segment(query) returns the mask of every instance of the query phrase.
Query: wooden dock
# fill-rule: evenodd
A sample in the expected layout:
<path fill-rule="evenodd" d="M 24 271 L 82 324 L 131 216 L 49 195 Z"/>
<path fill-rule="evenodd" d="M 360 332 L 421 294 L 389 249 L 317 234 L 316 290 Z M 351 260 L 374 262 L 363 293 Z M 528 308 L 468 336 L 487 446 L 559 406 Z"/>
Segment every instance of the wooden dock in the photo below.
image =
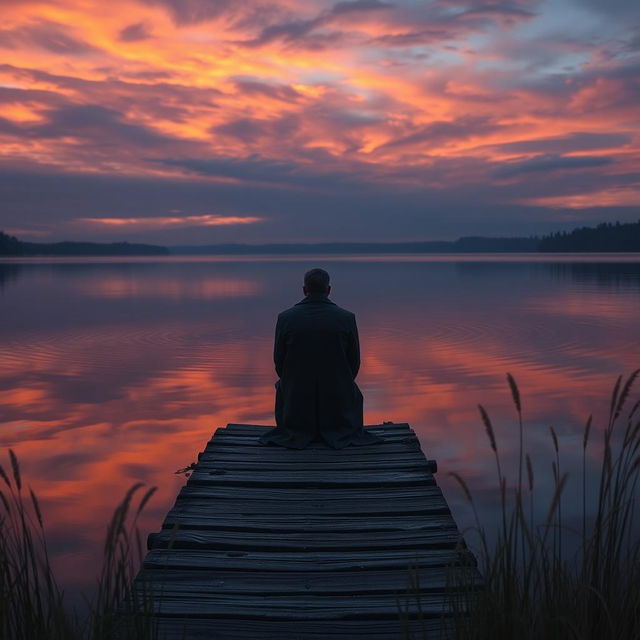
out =
<path fill-rule="evenodd" d="M 260 445 L 257 440 L 266 426 L 232 424 L 218 430 L 201 454 L 193 472 L 164 521 L 161 532 L 150 534 L 144 566 L 136 579 L 137 588 L 149 596 L 160 640 L 191 639 L 319 640 L 364 638 L 375 640 L 442 638 L 443 618 L 449 612 L 450 566 L 463 564 L 469 580 L 481 581 L 434 477 L 435 463 L 427 460 L 410 425 L 387 423 L 367 428 L 386 439 L 386 443 L 335 450 L 320 443 L 302 451 Z M 414 575 L 419 579 L 419 603 L 414 595 L 408 596 L 409 564 L 416 567 Z M 412 636 L 404 634 L 399 611 L 408 608 Z"/>

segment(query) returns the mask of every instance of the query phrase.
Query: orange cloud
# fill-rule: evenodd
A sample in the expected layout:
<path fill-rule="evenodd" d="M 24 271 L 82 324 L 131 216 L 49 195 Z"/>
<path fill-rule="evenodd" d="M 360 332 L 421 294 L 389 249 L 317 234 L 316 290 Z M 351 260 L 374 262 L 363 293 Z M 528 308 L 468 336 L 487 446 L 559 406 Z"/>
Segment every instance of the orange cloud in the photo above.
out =
<path fill-rule="evenodd" d="M 606 189 L 593 192 L 581 193 L 558 196 L 531 198 L 524 201 L 528 204 L 536 205 L 558 209 L 586 209 L 595 207 L 624 206 L 636 207 L 640 199 L 640 183 L 637 187 L 616 188 Z"/>
<path fill-rule="evenodd" d="M 385 190 L 399 216 L 411 221 L 403 237 L 441 237 L 452 232 L 436 233 L 445 207 L 463 234 L 481 230 L 467 228 L 485 221 L 452 213 L 446 202 L 460 198 L 460 184 L 468 185 L 465 201 L 490 206 L 510 202 L 513 211 L 504 220 L 515 221 L 526 205 L 547 209 L 551 220 L 557 207 L 580 209 L 579 190 L 522 170 L 505 181 L 504 170 L 537 165 L 547 156 L 558 157 L 557 165 L 581 151 L 637 172 L 640 154 L 636 123 L 640 78 L 632 61 L 633 34 L 624 23 L 610 25 L 612 36 L 596 45 L 574 16 L 570 41 L 561 28 L 551 29 L 554 7 L 529 2 L 526 9 L 495 4 L 480 8 L 468 1 L 427 3 L 366 1 L 328 3 L 276 0 L 265 10 L 252 3 L 223 1 L 131 0 L 38 0 L 4 3 L 0 50 L 9 62 L 0 66 L 0 171 L 20 170 L 27 173 L 160 180 L 170 178 L 182 186 L 197 181 L 212 186 L 192 210 L 202 210 L 223 195 L 226 214 L 215 219 L 193 216 L 192 227 L 242 227 L 245 234 L 262 213 L 256 210 L 253 188 L 277 184 L 262 202 L 281 201 L 292 191 L 337 198 L 341 222 L 354 210 L 365 211 L 383 200 L 372 190 Z M 57 229 L 67 231 L 70 218 L 82 217 L 83 233 L 119 229 L 138 234 L 180 227 L 182 223 L 155 213 L 157 206 L 110 214 L 107 207 L 97 212 L 89 194 L 78 195 L 60 206 L 66 216 Z M 611 170 L 604 160 L 598 168 L 574 172 L 577 181 L 604 195 L 594 205 L 603 209 L 630 206 L 630 199 L 620 194 L 632 177 Z M 285 240 L 292 219 L 304 208 L 293 196 L 270 228 Z M 37 229 L 57 214 L 42 211 L 26 201 Z M 610 144 L 587 150 L 587 137 L 610 136 Z M 24 216 L 18 204 L 3 216 Z M 361 228 L 354 222 L 345 230 L 358 237 Z M 30 228 L 1 218 L 1 226 Z M 327 215 L 327 235 L 337 226 Z M 428 211 L 416 202 L 434 203 Z"/>
<path fill-rule="evenodd" d="M 254 216 L 226 216 L 215 214 L 204 214 L 195 216 L 167 216 L 140 218 L 79 218 L 78 221 L 103 226 L 125 227 L 140 230 L 164 227 L 209 226 L 225 226 L 253 224 L 263 222 L 265 218 Z"/>

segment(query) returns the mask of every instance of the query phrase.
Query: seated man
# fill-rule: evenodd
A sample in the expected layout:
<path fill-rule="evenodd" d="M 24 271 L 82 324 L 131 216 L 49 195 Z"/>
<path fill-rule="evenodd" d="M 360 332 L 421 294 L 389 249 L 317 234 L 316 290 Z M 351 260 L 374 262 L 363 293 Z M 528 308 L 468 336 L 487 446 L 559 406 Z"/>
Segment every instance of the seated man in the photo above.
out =
<path fill-rule="evenodd" d="M 384 441 L 363 428 L 363 397 L 355 381 L 360 365 L 359 341 L 355 317 L 353 313 L 339 307 L 328 298 L 330 291 L 329 274 L 321 269 L 313 269 L 305 273 L 303 291 L 306 298 L 279 314 L 275 331 L 274 359 L 276 371 L 280 379 L 276 384 L 276 428 L 269 431 L 259 439 L 262 444 L 274 444 L 301 450 L 314 440 L 322 439 L 330 446 L 337 449 L 351 445 L 365 445 Z"/>

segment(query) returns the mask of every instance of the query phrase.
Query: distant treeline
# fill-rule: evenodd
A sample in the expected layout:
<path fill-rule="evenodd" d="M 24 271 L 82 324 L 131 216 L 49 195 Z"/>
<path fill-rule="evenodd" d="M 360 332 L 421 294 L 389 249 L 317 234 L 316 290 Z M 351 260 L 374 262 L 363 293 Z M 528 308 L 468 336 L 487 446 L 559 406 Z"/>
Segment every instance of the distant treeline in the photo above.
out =
<path fill-rule="evenodd" d="M 174 246 L 169 248 L 158 246 L 123 242 L 107 244 L 79 242 L 37 243 L 23 242 L 0 231 L 0 255 L 29 256 L 54 256 L 58 255 L 93 256 L 189 254 L 194 255 L 300 254 L 368 254 L 391 253 L 473 253 L 514 252 L 640 252 L 640 221 L 633 223 L 603 223 L 594 228 L 584 227 L 568 232 L 559 232 L 539 237 L 492 237 L 470 236 L 451 241 L 375 242 L 278 243 L 256 245 L 250 244 L 223 244 L 200 246 Z"/>
<path fill-rule="evenodd" d="M 584 227 L 575 229 L 569 232 L 559 232 L 544 236 L 540 239 L 537 250 L 541 252 L 640 252 L 640 222 L 633 223 L 603 223 L 594 228 Z"/>
<path fill-rule="evenodd" d="M 450 253 L 473 252 L 521 252 L 536 251 L 539 238 L 511 238 L 465 237 L 454 241 L 378 242 L 342 242 L 320 243 L 279 243 L 255 245 L 247 244 L 226 244 L 199 246 L 175 246 L 169 248 L 172 254 L 204 255 L 209 254 L 320 254 L 368 254 L 391 253 Z"/>
<path fill-rule="evenodd" d="M 640 252 L 640 222 L 632 223 L 616 223 L 602 223 L 594 228 L 583 227 L 569 232 L 554 233 L 540 237 L 489 237 L 475 236 L 463 237 L 453 241 L 395 242 L 353 242 L 290 244 L 224 244 L 201 246 L 178 246 L 170 247 L 171 253 L 196 255 L 217 254 L 346 254 L 408 253 L 478 253 L 509 252 Z"/>
<path fill-rule="evenodd" d="M 169 255 L 169 250 L 165 247 L 142 244 L 132 244 L 127 242 L 109 243 L 74 242 L 40 243 L 23 242 L 12 236 L 0 231 L 0 255 L 17 256 L 119 256 L 124 255 L 135 256 L 158 255 Z"/>

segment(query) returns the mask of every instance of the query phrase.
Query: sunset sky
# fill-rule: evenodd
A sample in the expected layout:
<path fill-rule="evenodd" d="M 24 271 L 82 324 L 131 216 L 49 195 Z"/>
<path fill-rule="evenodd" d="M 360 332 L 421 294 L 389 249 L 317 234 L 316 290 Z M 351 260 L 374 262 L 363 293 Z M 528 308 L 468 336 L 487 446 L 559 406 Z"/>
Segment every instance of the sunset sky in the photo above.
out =
<path fill-rule="evenodd" d="M 366 0 L 327 2 L 316 0 L 2 0 L 0 19 L 0 228 L 25 240 L 123 240 L 178 244 L 237 242 L 448 239 L 464 235 L 526 235 L 599 222 L 640 219 L 640 4 L 631 0 L 434 0 L 429 2 Z"/>

